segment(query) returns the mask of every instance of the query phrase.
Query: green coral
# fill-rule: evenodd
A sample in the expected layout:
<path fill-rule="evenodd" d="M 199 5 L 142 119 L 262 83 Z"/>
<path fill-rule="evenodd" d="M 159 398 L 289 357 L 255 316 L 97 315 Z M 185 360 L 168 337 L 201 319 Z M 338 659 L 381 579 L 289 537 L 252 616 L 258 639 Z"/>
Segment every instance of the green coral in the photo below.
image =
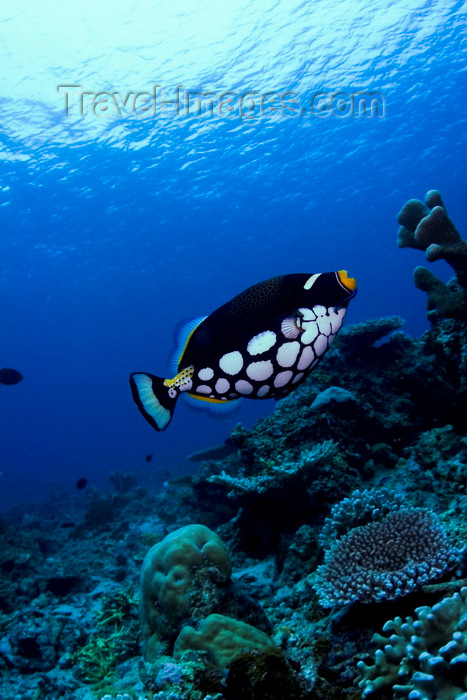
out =
<path fill-rule="evenodd" d="M 112 595 L 108 595 L 104 596 L 101 610 L 98 615 L 97 622 L 98 626 L 103 626 L 111 624 L 117 625 L 121 625 L 130 618 L 136 607 L 137 602 L 133 595 L 135 587 L 131 584 Z"/>
<path fill-rule="evenodd" d="M 91 635 L 85 645 L 81 647 L 73 654 L 72 659 L 77 676 L 101 690 L 108 684 L 113 682 L 113 673 L 117 665 L 127 658 L 135 655 L 138 651 L 138 642 L 139 630 L 136 618 L 136 602 L 132 597 L 134 587 L 130 586 L 113 594 L 104 597 L 101 611 L 97 615 L 97 631 Z"/>
<path fill-rule="evenodd" d="M 179 659 L 185 650 L 198 650 L 208 652 L 215 665 L 224 668 L 243 650 L 262 650 L 272 645 L 272 642 L 268 635 L 253 626 L 241 621 L 219 614 L 211 614 L 201 622 L 197 631 L 191 626 L 183 627 L 174 645 L 174 658 Z"/>
<path fill-rule="evenodd" d="M 112 675 L 117 665 L 125 659 L 137 653 L 138 647 L 138 626 L 135 620 L 128 625 L 124 625 L 113 632 L 100 631 L 91 635 L 86 644 L 75 652 L 72 658 L 77 675 L 83 680 L 101 689 L 103 685 L 112 681 Z"/>

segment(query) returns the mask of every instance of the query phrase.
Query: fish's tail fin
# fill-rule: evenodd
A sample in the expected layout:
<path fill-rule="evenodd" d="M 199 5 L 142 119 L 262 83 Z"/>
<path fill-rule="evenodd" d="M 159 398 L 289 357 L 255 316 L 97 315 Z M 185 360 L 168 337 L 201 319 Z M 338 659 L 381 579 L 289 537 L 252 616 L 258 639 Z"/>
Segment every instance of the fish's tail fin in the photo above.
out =
<path fill-rule="evenodd" d="M 164 430 L 168 425 L 172 417 L 179 391 L 174 388 L 168 387 L 165 379 L 143 372 L 138 372 L 130 374 L 130 385 L 133 398 L 141 413 L 154 429 L 158 431 Z"/>

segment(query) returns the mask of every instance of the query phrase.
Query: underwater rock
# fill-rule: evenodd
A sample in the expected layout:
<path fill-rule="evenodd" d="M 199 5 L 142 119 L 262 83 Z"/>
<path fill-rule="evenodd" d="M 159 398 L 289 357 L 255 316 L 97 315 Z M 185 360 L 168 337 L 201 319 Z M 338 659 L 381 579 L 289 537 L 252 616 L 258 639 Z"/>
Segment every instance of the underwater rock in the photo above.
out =
<path fill-rule="evenodd" d="M 236 656 L 229 665 L 229 669 L 224 696 L 227 700 L 273 700 L 299 700 L 308 697 L 303 691 L 290 664 L 281 650 L 276 647 L 267 647 L 264 651 L 243 652 Z"/>
<path fill-rule="evenodd" d="M 312 402 L 311 407 L 314 410 L 325 410 L 334 403 L 353 403 L 357 401 L 356 397 L 352 392 L 337 386 L 332 386 L 319 393 L 315 400 Z"/>
<path fill-rule="evenodd" d="M 0 657 L 11 668 L 15 668 L 24 673 L 30 674 L 39 671 L 50 671 L 55 665 L 61 652 L 63 652 L 63 643 L 60 639 L 65 622 L 62 617 L 47 616 L 39 609 L 32 608 L 17 616 L 15 623 L 6 634 L 3 634 L 0 649 Z"/>
<path fill-rule="evenodd" d="M 398 330 L 406 323 L 400 316 L 393 316 L 371 319 L 345 327 L 336 341 L 336 344 L 343 355 L 354 355 L 363 350 L 369 348 L 390 334 Z"/>
<path fill-rule="evenodd" d="M 314 528 L 308 525 L 302 525 L 297 531 L 289 543 L 283 557 L 280 576 L 277 581 L 277 586 L 291 586 L 303 579 L 315 569 L 318 563 L 319 550 L 318 539 Z"/>
<path fill-rule="evenodd" d="M 123 472 L 118 470 L 113 472 L 108 475 L 108 479 L 112 484 L 117 492 L 123 494 L 127 493 L 138 486 L 137 477 L 136 472 Z"/>
<path fill-rule="evenodd" d="M 62 575 L 60 576 L 51 576 L 46 582 L 46 590 L 50 592 L 57 597 L 64 597 L 72 593 L 81 591 L 84 587 L 84 579 L 78 576 L 72 575 Z"/>
<path fill-rule="evenodd" d="M 443 259 L 455 270 L 456 277 L 446 284 L 426 268 L 419 266 L 414 270 L 414 282 L 417 287 L 428 294 L 427 308 L 429 320 L 433 322 L 439 318 L 453 318 L 467 321 L 467 243 L 461 236 L 448 216 L 440 194 L 435 190 L 430 190 L 425 197 L 425 204 L 418 200 L 409 200 L 400 211 L 397 218 L 401 226 L 398 233 L 398 247 L 410 247 L 425 251 L 426 259 L 430 262 Z"/>
<path fill-rule="evenodd" d="M 98 497 L 90 503 L 84 517 L 84 523 L 87 528 L 92 529 L 98 529 L 106 527 L 118 518 L 119 511 L 115 507 L 115 503 L 103 497 Z"/>

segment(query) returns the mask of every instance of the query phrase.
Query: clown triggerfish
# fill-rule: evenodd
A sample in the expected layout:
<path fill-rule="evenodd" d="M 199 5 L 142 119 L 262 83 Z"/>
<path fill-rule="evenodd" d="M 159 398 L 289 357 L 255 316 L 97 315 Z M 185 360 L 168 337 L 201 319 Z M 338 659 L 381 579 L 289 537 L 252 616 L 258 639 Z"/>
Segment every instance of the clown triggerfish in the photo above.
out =
<path fill-rule="evenodd" d="M 169 425 L 179 395 L 185 393 L 196 399 L 218 405 L 227 404 L 242 397 L 257 399 L 272 398 L 279 399 L 287 395 L 303 381 L 325 353 L 341 327 L 349 301 L 356 293 L 356 280 L 348 276 L 346 271 L 311 274 L 291 274 L 272 278 L 250 287 L 203 319 L 188 325 L 175 376 L 169 380 L 141 372 L 133 373 L 130 377 L 132 395 L 142 415 L 159 432 Z"/>

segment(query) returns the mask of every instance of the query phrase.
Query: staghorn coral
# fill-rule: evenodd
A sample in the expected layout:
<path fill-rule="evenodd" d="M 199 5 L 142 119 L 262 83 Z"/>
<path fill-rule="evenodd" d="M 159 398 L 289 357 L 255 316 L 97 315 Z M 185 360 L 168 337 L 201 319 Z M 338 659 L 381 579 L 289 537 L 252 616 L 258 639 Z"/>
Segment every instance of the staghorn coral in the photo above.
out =
<path fill-rule="evenodd" d="M 362 699 L 389 697 L 387 691 L 392 689 L 393 697 L 417 700 L 465 700 L 467 688 L 467 586 L 460 591 L 446 597 L 433 606 L 422 606 L 415 610 L 416 618 L 406 616 L 405 623 L 400 616 L 385 623 L 382 634 L 376 633 L 372 639 L 377 648 L 374 663 L 369 666 L 361 660 L 357 665 L 360 676 L 358 685 L 362 690 Z"/>
<path fill-rule="evenodd" d="M 414 591 L 423 584 L 437 579 L 446 572 L 451 570 L 457 565 L 461 552 L 450 543 L 435 514 L 427 509 L 419 508 L 409 508 L 392 511 L 379 521 L 354 528 L 340 539 L 326 552 L 325 563 L 318 568 L 311 580 L 323 607 L 330 607 L 358 601 L 367 603 L 396 598 Z"/>
<path fill-rule="evenodd" d="M 432 321 L 439 317 L 467 320 L 467 241 L 463 240 L 448 216 L 440 193 L 431 189 L 425 196 L 425 203 L 415 199 L 409 200 L 400 211 L 397 218 L 401 226 L 398 232 L 398 247 L 410 247 L 425 251 L 426 259 L 430 262 L 443 259 L 455 270 L 456 278 L 446 284 L 425 267 L 419 266 L 414 271 L 414 282 L 417 287 L 428 294 L 428 318 Z"/>

